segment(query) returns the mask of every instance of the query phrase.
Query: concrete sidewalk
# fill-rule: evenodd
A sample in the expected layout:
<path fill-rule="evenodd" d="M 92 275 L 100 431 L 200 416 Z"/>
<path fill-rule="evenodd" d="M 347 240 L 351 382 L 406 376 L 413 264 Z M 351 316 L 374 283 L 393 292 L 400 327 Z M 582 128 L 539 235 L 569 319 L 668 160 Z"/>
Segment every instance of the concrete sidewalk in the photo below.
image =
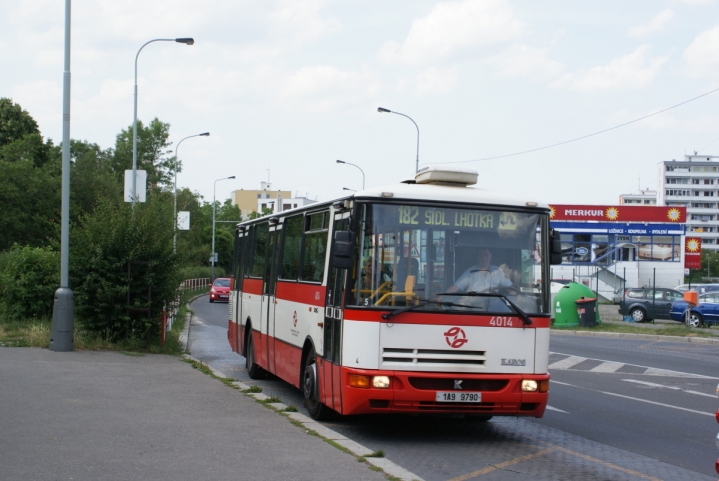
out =
<path fill-rule="evenodd" d="M 18 348 L 0 348 L 0 480 L 145 480 L 162 481 L 193 480 L 386 480 L 385 476 L 291 423 L 280 414 L 197 370 L 179 358 L 160 355 L 131 356 L 113 352 L 86 352 L 55 353 L 44 349 Z"/>

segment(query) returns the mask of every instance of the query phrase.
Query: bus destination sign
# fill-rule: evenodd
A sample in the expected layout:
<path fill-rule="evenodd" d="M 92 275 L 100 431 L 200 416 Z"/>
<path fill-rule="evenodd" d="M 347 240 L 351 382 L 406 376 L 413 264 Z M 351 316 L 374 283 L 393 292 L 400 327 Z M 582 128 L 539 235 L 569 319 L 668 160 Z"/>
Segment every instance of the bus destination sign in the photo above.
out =
<path fill-rule="evenodd" d="M 500 212 L 436 208 L 430 207 L 401 205 L 397 207 L 397 224 L 402 226 L 422 228 L 427 227 L 454 229 L 495 230 L 515 230 L 517 226 L 516 214 L 511 212 Z"/>

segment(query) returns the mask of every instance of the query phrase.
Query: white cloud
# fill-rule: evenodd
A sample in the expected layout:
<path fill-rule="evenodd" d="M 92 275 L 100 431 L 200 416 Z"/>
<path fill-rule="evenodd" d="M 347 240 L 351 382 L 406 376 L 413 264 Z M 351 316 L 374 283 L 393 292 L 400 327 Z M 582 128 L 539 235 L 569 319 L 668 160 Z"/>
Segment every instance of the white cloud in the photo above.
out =
<path fill-rule="evenodd" d="M 715 0 L 677 0 L 681 3 L 694 6 L 697 5 L 713 5 L 715 2 Z"/>
<path fill-rule="evenodd" d="M 457 83 L 458 73 L 457 66 L 450 68 L 445 68 L 431 67 L 421 72 L 417 75 L 415 93 L 418 97 L 431 94 L 443 94 L 452 91 Z"/>
<path fill-rule="evenodd" d="M 321 17 L 320 12 L 326 2 L 315 0 L 286 0 L 283 6 L 269 15 L 270 25 L 270 32 L 274 35 L 285 38 L 294 42 L 307 42 L 333 34 L 341 30 L 342 24 L 335 18 Z"/>
<path fill-rule="evenodd" d="M 388 63 L 402 63 L 414 65 L 430 63 L 465 53 L 484 46 L 500 43 L 519 37 L 525 29 L 525 24 L 515 17 L 513 10 L 506 0 L 466 0 L 454 2 L 444 2 L 437 4 L 427 16 L 414 20 L 409 33 L 402 44 L 392 40 L 385 43 L 378 52 L 379 60 Z"/>
<path fill-rule="evenodd" d="M 595 91 L 613 89 L 637 89 L 649 83 L 656 75 L 660 67 L 667 61 L 668 57 L 661 57 L 647 58 L 648 45 L 643 45 L 631 53 L 614 59 L 608 64 L 594 67 L 586 71 L 564 74 L 557 81 L 553 82 L 553 86 L 565 86 L 575 90 L 584 91 Z"/>
<path fill-rule="evenodd" d="M 670 9 L 665 9 L 657 14 L 648 24 L 629 28 L 627 34 L 632 37 L 640 37 L 655 32 L 661 31 L 674 16 L 674 12 Z"/>
<path fill-rule="evenodd" d="M 316 66 L 301 68 L 293 74 L 284 78 L 278 88 L 278 97 L 280 104 L 287 108 L 293 109 L 295 108 L 318 112 L 326 112 L 368 101 L 380 91 L 381 84 L 372 72 L 366 71 L 343 71 L 331 66 Z"/>
<path fill-rule="evenodd" d="M 500 54 L 488 58 L 488 62 L 496 68 L 500 75 L 512 78 L 529 77 L 529 76 L 540 79 L 553 78 L 557 77 L 566 67 L 563 63 L 547 58 L 549 48 L 539 48 L 524 44 L 514 44 Z"/>
<path fill-rule="evenodd" d="M 684 53 L 684 58 L 689 70 L 690 76 L 700 76 L 706 73 L 710 73 L 714 74 L 719 66 L 719 24 L 713 28 L 703 32 L 698 35 Z"/>

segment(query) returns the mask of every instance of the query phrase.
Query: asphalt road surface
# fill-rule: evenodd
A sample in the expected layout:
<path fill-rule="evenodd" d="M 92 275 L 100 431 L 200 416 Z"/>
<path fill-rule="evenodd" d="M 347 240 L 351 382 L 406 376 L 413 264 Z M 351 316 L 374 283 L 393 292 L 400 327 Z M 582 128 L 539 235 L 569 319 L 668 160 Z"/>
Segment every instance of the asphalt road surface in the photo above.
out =
<path fill-rule="evenodd" d="M 680 342 L 553 335 L 551 341 L 550 372 L 552 377 L 548 410 L 542 419 L 496 417 L 486 423 L 469 422 L 462 416 L 419 416 L 399 415 L 338 417 L 323 424 L 372 449 L 384 451 L 387 458 L 426 480 L 503 480 L 526 479 L 549 480 L 715 480 L 714 462 L 719 454 L 715 445 L 715 437 L 719 427 L 714 417 L 719 404 L 715 391 L 719 377 L 719 346 Z M 194 301 L 189 344 L 190 354 L 229 376 L 247 383 L 261 385 L 265 394 L 279 397 L 286 405 L 294 405 L 305 414 L 300 391 L 278 379 L 250 380 L 244 368 L 244 358 L 231 351 L 227 339 L 227 304 L 210 303 L 205 295 Z"/>

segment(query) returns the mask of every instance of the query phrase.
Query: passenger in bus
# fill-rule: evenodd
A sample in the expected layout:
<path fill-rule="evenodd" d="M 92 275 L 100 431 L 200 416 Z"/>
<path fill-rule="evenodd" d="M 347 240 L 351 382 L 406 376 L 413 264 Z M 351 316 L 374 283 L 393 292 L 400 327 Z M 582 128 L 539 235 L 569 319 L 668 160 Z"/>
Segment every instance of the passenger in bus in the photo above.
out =
<path fill-rule="evenodd" d="M 447 293 L 462 292 L 486 292 L 499 287 L 507 287 L 512 286 L 511 280 L 506 277 L 504 272 L 498 267 L 491 264 L 492 255 L 489 249 L 485 248 L 480 248 L 478 252 L 478 263 L 465 271 L 455 282 L 452 286 L 447 289 Z"/>
<path fill-rule="evenodd" d="M 369 255 L 365 260 L 362 272 L 362 289 L 368 289 L 372 290 L 376 289 L 386 282 L 388 282 L 392 279 L 386 274 L 379 269 L 375 275 L 373 257 Z"/>

